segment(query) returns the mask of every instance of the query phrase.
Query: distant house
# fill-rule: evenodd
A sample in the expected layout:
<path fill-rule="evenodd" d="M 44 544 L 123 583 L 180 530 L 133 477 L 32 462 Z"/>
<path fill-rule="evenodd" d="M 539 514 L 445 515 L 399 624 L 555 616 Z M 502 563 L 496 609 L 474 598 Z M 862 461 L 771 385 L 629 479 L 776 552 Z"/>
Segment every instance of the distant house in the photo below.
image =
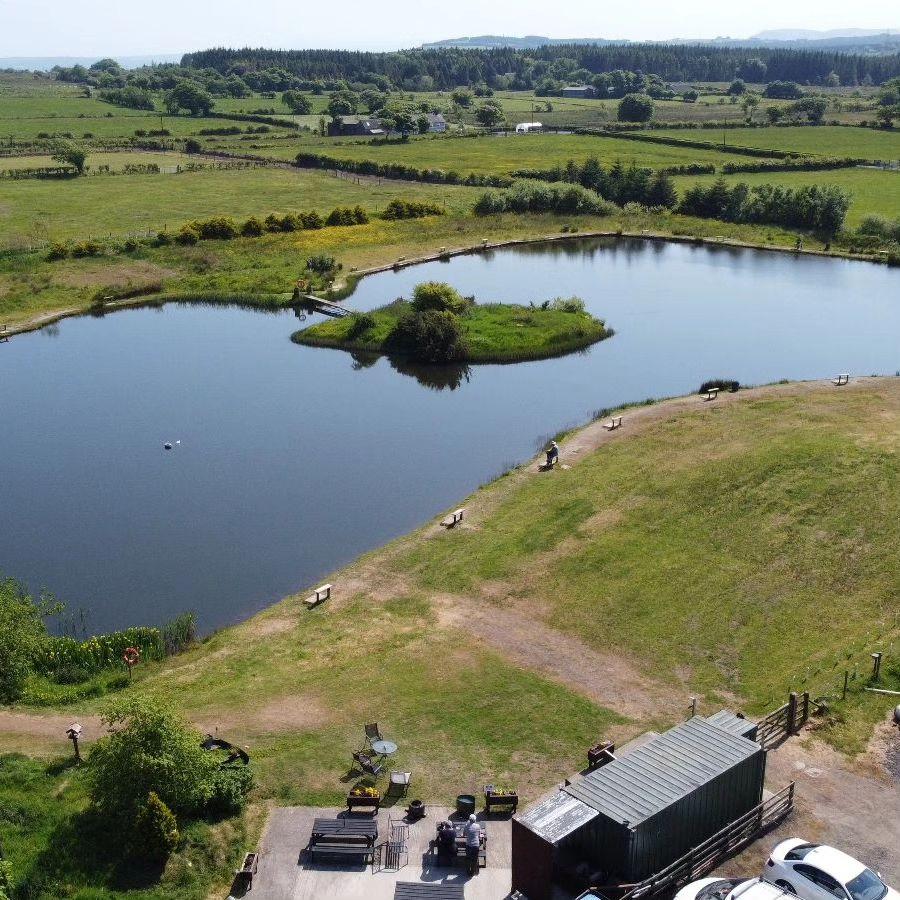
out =
<path fill-rule="evenodd" d="M 386 134 L 379 121 L 375 119 L 361 119 L 355 122 L 349 122 L 341 119 L 328 123 L 328 137 L 334 137 L 357 136 L 382 136 Z"/>
<path fill-rule="evenodd" d="M 538 122 L 523 122 L 517 124 L 515 129 L 517 134 L 524 134 L 541 131 L 543 127 L 542 123 Z"/>
<path fill-rule="evenodd" d="M 443 133 L 447 131 L 447 123 L 443 115 L 439 113 L 427 113 L 426 117 L 429 123 L 429 133 Z"/>
<path fill-rule="evenodd" d="M 571 85 L 563 88 L 561 92 L 561 97 L 576 99 L 576 98 L 585 99 L 592 98 L 596 96 L 594 88 L 588 85 Z"/>

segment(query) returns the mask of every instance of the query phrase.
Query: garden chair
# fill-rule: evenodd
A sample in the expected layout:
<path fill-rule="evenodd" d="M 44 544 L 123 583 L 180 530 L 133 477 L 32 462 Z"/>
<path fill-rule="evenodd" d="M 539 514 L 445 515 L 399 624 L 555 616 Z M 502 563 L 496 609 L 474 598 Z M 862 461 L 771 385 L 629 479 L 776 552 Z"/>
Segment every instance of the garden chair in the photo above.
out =
<path fill-rule="evenodd" d="M 399 789 L 400 796 L 406 796 L 411 780 L 411 773 L 407 772 L 392 771 L 390 775 L 390 785 L 393 787 L 398 787 Z"/>
<path fill-rule="evenodd" d="M 372 723 L 364 725 L 366 744 L 370 745 L 376 741 L 384 740 L 381 734 L 377 723 Z"/>
<path fill-rule="evenodd" d="M 352 754 L 353 760 L 363 772 L 377 778 L 382 770 L 382 766 L 376 762 L 375 756 L 369 752 L 363 750 Z"/>

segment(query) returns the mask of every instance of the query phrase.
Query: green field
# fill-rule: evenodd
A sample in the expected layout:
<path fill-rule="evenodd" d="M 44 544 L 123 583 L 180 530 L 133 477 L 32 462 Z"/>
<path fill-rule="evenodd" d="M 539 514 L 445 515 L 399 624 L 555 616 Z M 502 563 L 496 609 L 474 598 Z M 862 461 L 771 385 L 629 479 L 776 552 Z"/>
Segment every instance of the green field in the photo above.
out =
<path fill-rule="evenodd" d="M 603 163 L 618 161 L 656 168 L 700 162 L 722 163 L 722 154 L 714 150 L 699 150 L 613 138 L 576 135 L 535 134 L 510 136 L 488 136 L 472 138 L 435 137 L 379 146 L 363 146 L 356 144 L 340 144 L 328 149 L 314 151 L 344 159 L 370 159 L 381 164 L 400 163 L 421 168 L 434 168 L 463 173 L 506 174 L 517 169 L 545 169 L 564 164 L 570 159 L 581 161 L 590 156 L 597 156 Z"/>
<path fill-rule="evenodd" d="M 210 165 L 212 160 L 173 152 L 126 151 L 128 152 L 102 152 L 90 153 L 87 163 L 88 172 L 107 165 L 111 171 L 120 171 L 128 165 L 148 165 L 155 164 L 164 167 L 184 166 L 193 164 Z M 0 157 L 0 170 L 12 170 L 47 167 L 60 165 L 47 155 Z"/>
<path fill-rule="evenodd" d="M 399 192 L 395 185 L 366 182 L 360 185 L 347 178 L 336 178 L 319 172 L 274 168 L 257 168 L 233 171 L 205 171 L 179 174 L 139 175 L 54 180 L 0 181 L 0 206 L 5 212 L 0 224 L 0 244 L 20 244 L 43 240 L 124 234 L 149 230 L 174 229 L 193 218 L 225 215 L 239 218 L 302 210 L 329 211 L 337 206 L 358 204 L 375 213 L 395 196 L 426 199 L 458 209 L 467 207 L 472 201 L 471 189 L 408 183 Z"/>
<path fill-rule="evenodd" d="M 706 141 L 719 145 L 723 142 L 733 146 L 793 151 L 807 155 L 816 155 L 859 158 L 877 160 L 900 160 L 900 130 L 889 131 L 836 126 L 794 127 L 780 127 L 747 128 L 718 131 L 714 129 L 684 130 L 653 130 L 652 135 L 663 135 L 676 139 Z"/>
<path fill-rule="evenodd" d="M 743 182 L 749 185 L 766 184 L 779 184 L 788 187 L 830 184 L 837 185 L 852 195 L 852 203 L 847 215 L 846 226 L 852 229 L 858 225 L 866 214 L 878 214 L 891 219 L 900 219 L 900 172 L 858 168 L 816 172 L 762 173 L 746 173 L 724 176 L 729 183 Z M 716 176 L 681 176 L 674 179 L 679 192 L 696 183 L 709 184 Z"/>

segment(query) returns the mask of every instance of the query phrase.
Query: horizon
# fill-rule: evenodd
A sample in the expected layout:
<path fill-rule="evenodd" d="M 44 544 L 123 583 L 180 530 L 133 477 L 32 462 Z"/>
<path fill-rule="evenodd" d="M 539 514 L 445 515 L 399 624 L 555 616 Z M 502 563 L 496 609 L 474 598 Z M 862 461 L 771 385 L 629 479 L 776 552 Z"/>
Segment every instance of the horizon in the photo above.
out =
<path fill-rule="evenodd" d="M 881 33 L 895 31 L 896 7 L 885 0 L 872 0 L 853 12 L 853 22 L 847 22 L 844 10 L 822 8 L 811 0 L 799 0 L 788 9 L 773 0 L 762 0 L 751 9 L 722 7 L 707 0 L 687 0 L 676 9 L 655 9 L 647 0 L 616 11 L 615 19 L 599 13 L 587 0 L 573 0 L 563 9 L 549 9 L 533 0 L 499 3 L 487 8 L 473 0 L 461 0 L 452 7 L 422 17 L 412 0 L 387 0 L 376 9 L 361 0 L 349 0 L 344 4 L 341 31 L 335 29 L 330 17 L 311 11 L 301 21 L 286 0 L 260 0 L 250 22 L 243 6 L 229 0 L 214 6 L 205 0 L 187 6 L 171 0 L 161 0 L 151 9 L 124 7 L 109 0 L 87 0 L 76 9 L 55 0 L 35 0 L 29 3 L 5 0 L 5 30 L 0 40 L 0 59 L 178 56 L 210 47 L 262 47 L 274 49 L 340 49 L 380 52 L 414 49 L 422 44 L 482 35 L 546 37 L 555 40 L 593 38 L 614 41 L 746 40 L 763 31 L 827 31 L 856 29 Z M 178 33 L 191 36 L 190 43 L 172 40 L 173 22 Z M 102 38 L 103 33 L 116 36 L 114 41 Z"/>

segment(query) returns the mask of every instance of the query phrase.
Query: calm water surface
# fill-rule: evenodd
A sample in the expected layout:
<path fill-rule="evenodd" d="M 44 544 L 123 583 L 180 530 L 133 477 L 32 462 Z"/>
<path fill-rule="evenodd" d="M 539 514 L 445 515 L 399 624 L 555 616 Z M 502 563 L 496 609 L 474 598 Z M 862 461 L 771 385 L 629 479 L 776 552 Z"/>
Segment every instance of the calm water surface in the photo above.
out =
<path fill-rule="evenodd" d="M 533 363 L 421 374 L 399 372 L 385 360 L 355 360 L 343 352 L 295 346 L 288 337 L 299 324 L 293 313 L 265 314 L 240 310 L 174 306 L 63 321 L 58 327 L 0 343 L 0 570 L 84 610 L 91 631 L 162 621 L 186 609 L 195 610 L 203 631 L 234 622 L 437 514 L 507 467 L 532 455 L 542 437 L 584 420 L 599 407 L 694 390 L 707 377 L 726 376 L 748 383 L 830 376 L 837 372 L 894 373 L 900 366 L 900 272 L 862 263 L 639 241 L 582 241 L 467 256 L 364 279 L 349 304 L 361 309 L 381 305 L 427 279 L 445 280 L 480 299 L 522 302 L 578 294 L 617 334 L 580 355 Z M 182 441 L 169 453 L 161 448 L 166 441 Z"/>

